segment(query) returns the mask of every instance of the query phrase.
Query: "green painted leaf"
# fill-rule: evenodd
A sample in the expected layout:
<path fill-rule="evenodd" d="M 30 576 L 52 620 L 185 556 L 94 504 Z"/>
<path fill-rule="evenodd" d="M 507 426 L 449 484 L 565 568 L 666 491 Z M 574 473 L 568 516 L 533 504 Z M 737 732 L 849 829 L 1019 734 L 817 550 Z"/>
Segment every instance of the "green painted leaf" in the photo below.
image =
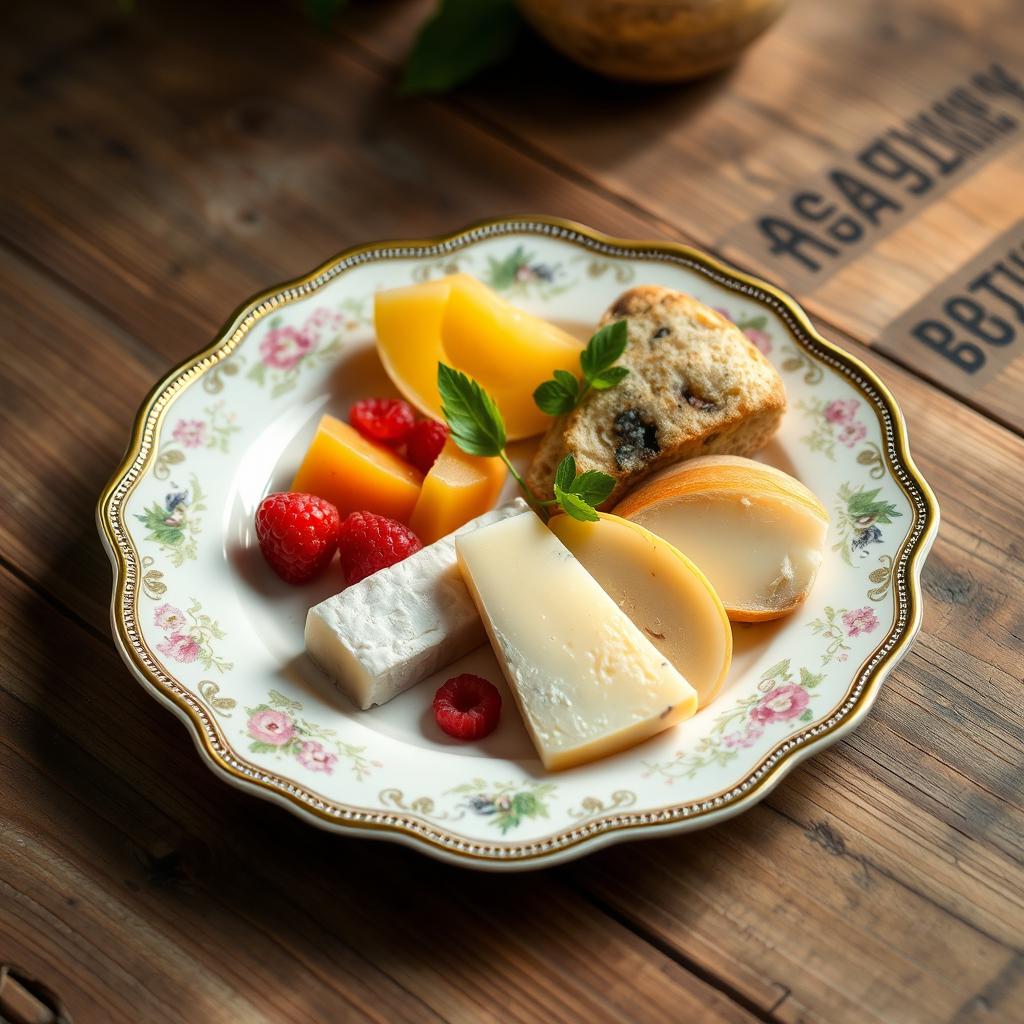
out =
<path fill-rule="evenodd" d="M 580 357 L 584 377 L 589 381 L 611 367 L 624 353 L 628 340 L 628 331 L 626 321 L 620 320 L 600 328 L 590 339 Z"/>
<path fill-rule="evenodd" d="M 253 740 L 250 744 L 250 751 L 260 753 L 277 753 L 281 748 L 281 746 L 257 740 Z"/>
<path fill-rule="evenodd" d="M 814 716 L 813 712 L 809 709 L 803 712 L 800 716 L 800 720 L 805 722 L 809 722 L 813 720 Z"/>
<path fill-rule="evenodd" d="M 631 373 L 627 367 L 612 366 L 593 377 L 589 382 L 592 388 L 599 391 L 609 389 L 617 385 Z"/>
<path fill-rule="evenodd" d="M 563 490 L 559 487 L 555 487 L 555 497 L 559 504 L 565 512 L 574 518 L 581 521 L 599 521 L 599 517 L 592 507 L 580 496 Z"/>
<path fill-rule="evenodd" d="M 492 457 L 499 455 L 504 448 L 506 435 L 503 419 L 494 401 L 478 383 L 459 371 L 439 362 L 438 367 L 438 387 L 442 403 L 442 412 L 449 426 L 452 438 L 460 448 L 470 454 Z"/>
<path fill-rule="evenodd" d="M 812 673 L 807 668 L 801 667 L 800 672 L 800 685 L 807 689 L 812 689 L 818 686 L 825 678 L 823 673 Z"/>
<path fill-rule="evenodd" d="M 404 73 L 401 89 L 404 94 L 439 93 L 465 82 L 483 69 L 498 62 L 510 52 L 521 30 L 522 20 L 513 0 L 441 0 L 434 15 L 426 22 L 418 35 Z"/>

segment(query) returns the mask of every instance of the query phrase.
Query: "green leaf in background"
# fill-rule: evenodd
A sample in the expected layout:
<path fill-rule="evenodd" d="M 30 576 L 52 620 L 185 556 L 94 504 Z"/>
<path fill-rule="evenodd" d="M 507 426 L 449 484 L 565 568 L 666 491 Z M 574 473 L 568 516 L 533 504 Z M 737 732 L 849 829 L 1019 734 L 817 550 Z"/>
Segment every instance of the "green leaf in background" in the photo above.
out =
<path fill-rule="evenodd" d="M 592 336 L 580 357 L 584 377 L 591 382 L 614 364 L 624 353 L 628 339 L 628 330 L 625 320 L 619 320 L 605 326 L 600 329 Z"/>
<path fill-rule="evenodd" d="M 452 440 L 464 451 L 470 454 L 491 457 L 502 455 L 506 440 L 506 432 L 501 414 L 493 400 L 479 384 L 462 373 L 440 362 L 438 368 L 438 388 L 442 403 L 442 412 L 450 428 Z"/>
<path fill-rule="evenodd" d="M 305 6 L 310 18 L 325 30 L 330 27 L 335 16 L 348 5 L 348 0 L 305 0 Z"/>
<path fill-rule="evenodd" d="M 401 90 L 408 95 L 442 92 L 466 81 L 485 68 L 498 62 L 510 52 L 522 28 L 522 20 L 513 0 L 440 0 L 437 10 L 421 29 L 405 69 Z"/>

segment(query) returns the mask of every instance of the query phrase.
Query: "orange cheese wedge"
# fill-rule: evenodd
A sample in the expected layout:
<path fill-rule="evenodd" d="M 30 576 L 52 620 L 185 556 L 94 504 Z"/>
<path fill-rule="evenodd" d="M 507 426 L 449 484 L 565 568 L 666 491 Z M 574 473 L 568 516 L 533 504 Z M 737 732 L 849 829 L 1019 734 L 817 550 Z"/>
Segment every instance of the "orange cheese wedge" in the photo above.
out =
<path fill-rule="evenodd" d="M 405 522 L 409 519 L 420 493 L 422 476 L 416 468 L 408 464 L 389 450 L 367 440 L 348 424 L 330 415 L 324 415 L 291 486 L 291 490 L 316 495 L 333 503 L 342 517 L 353 511 L 369 511 Z"/>
<path fill-rule="evenodd" d="M 782 471 L 746 458 L 720 455 L 698 458 L 677 464 L 645 481 L 615 507 L 614 513 L 641 525 L 679 549 L 703 571 L 720 597 L 731 620 L 760 621 L 785 616 L 806 599 L 822 562 L 829 520 L 825 507 L 804 484 Z"/>
<path fill-rule="evenodd" d="M 487 458 L 470 455 L 458 448 L 453 441 L 448 440 L 433 466 L 424 478 L 422 488 L 409 522 L 411 528 L 425 545 L 433 543 L 491 509 L 496 501 L 507 475 L 506 465 L 498 458 Z"/>

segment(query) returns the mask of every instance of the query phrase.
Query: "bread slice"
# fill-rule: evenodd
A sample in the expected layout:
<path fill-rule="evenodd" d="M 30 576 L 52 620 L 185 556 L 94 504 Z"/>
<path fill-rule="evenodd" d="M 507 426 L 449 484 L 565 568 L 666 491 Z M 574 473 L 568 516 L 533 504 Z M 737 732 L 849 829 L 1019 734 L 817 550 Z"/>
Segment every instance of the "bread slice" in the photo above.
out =
<path fill-rule="evenodd" d="M 547 431 L 527 474 L 527 482 L 537 495 L 552 497 L 554 473 L 565 454 L 574 454 L 578 471 L 598 470 L 613 476 L 616 486 L 603 508 L 611 508 L 626 491 L 655 470 L 698 455 L 720 454 L 749 455 L 761 448 L 777 430 L 787 403 L 783 383 L 770 363 L 733 323 L 689 295 L 658 286 L 638 286 L 623 293 L 602 317 L 602 324 L 626 318 L 629 341 L 619 364 L 628 367 L 631 373 L 622 383 L 606 391 L 590 393 L 575 411 L 557 419 Z"/>

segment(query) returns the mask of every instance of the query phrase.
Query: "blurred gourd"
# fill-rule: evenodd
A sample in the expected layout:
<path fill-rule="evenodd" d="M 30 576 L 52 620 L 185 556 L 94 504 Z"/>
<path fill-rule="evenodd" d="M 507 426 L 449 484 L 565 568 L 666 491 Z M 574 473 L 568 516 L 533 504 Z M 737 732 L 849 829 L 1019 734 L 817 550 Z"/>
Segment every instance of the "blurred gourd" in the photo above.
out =
<path fill-rule="evenodd" d="M 517 0 L 523 16 L 553 47 L 584 67 L 611 78 L 640 82 L 676 82 L 701 76 L 733 64 L 746 46 L 767 29 L 781 14 L 788 0 Z"/>

